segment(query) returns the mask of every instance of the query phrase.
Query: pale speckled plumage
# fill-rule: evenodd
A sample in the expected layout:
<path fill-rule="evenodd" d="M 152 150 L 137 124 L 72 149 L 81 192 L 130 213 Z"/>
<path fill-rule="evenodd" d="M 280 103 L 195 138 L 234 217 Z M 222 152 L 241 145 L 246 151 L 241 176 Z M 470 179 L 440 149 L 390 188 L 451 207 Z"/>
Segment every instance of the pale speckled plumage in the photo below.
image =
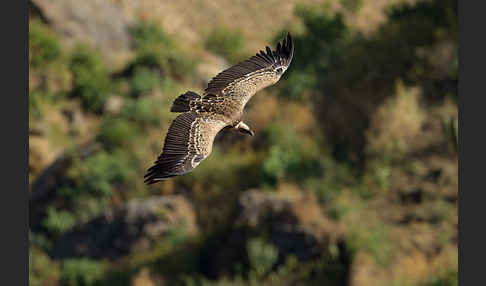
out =
<path fill-rule="evenodd" d="M 145 182 L 151 184 L 169 177 L 183 174 L 191 171 L 203 160 L 211 154 L 214 139 L 218 132 L 228 126 L 246 130 L 252 133 L 247 125 L 242 122 L 243 111 L 246 104 L 256 92 L 277 82 L 291 63 L 293 52 L 293 44 L 290 34 L 281 43 L 277 44 L 276 50 L 272 51 L 269 47 L 266 47 L 266 53 L 262 51 L 249 59 L 221 72 L 210 81 L 202 96 L 190 91 L 180 96 L 175 100 L 171 112 L 184 112 L 173 121 L 167 134 L 162 152 L 153 166 L 149 168 L 145 176 Z"/>

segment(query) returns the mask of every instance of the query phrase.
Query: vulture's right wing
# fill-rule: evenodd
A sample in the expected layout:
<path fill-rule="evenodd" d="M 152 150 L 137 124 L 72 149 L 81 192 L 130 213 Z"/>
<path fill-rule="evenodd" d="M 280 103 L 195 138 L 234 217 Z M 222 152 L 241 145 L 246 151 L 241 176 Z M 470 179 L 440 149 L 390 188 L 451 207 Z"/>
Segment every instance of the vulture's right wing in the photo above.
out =
<path fill-rule="evenodd" d="M 163 179 L 183 174 L 189 172 L 194 168 L 211 153 L 214 139 L 218 132 L 228 124 L 214 117 L 198 114 L 194 112 L 187 112 L 178 116 L 172 123 L 166 136 L 164 146 L 162 152 L 152 167 L 148 169 L 144 177 L 147 184 L 152 184 Z"/>

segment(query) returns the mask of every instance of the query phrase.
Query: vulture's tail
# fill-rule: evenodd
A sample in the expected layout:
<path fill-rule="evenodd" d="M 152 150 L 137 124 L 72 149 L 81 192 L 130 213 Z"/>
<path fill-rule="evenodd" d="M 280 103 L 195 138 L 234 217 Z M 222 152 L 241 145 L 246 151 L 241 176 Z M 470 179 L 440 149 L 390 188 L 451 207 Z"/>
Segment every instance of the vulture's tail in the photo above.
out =
<path fill-rule="evenodd" d="M 185 112 L 190 111 L 190 102 L 196 99 L 200 99 L 200 95 L 196 93 L 191 91 L 187 91 L 187 92 L 183 94 L 176 98 L 172 105 L 171 112 Z"/>

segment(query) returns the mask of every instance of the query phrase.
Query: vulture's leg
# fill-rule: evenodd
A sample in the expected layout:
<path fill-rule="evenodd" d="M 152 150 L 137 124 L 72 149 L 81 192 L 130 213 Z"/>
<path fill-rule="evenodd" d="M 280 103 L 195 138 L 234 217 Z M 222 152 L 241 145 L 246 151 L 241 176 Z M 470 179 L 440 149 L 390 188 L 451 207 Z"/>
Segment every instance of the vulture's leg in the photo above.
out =
<path fill-rule="evenodd" d="M 254 133 L 244 122 L 240 121 L 235 127 L 239 132 L 252 136 L 254 135 Z"/>

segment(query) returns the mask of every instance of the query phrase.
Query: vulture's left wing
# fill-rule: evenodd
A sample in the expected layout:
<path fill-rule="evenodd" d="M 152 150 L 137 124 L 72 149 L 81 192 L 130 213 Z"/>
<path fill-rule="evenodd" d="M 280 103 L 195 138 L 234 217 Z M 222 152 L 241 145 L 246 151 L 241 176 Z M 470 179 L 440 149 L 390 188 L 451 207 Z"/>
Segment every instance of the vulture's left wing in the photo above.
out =
<path fill-rule="evenodd" d="M 223 71 L 212 79 L 205 90 L 204 95 L 217 96 L 230 96 L 242 101 L 243 105 L 258 91 L 277 82 L 291 63 L 293 55 L 293 42 L 289 33 L 281 43 L 278 43 L 275 50 L 271 50 L 267 45 L 266 52 L 261 51 L 254 56 Z"/>

